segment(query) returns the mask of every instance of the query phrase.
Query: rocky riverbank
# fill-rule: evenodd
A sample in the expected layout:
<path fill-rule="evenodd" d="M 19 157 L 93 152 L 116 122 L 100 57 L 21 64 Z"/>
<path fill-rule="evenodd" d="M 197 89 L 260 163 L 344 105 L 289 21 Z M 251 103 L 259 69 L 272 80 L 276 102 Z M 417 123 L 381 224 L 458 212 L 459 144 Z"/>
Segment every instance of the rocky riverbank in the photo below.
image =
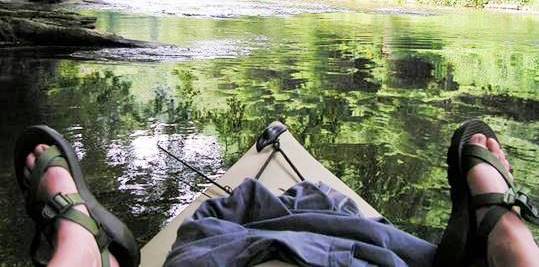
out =
<path fill-rule="evenodd" d="M 47 4 L 19 3 L 6 3 L 0 2 L 0 49 L 40 46 L 65 47 L 95 48 L 108 47 L 150 47 L 155 46 L 150 43 L 139 41 L 126 39 L 114 34 L 99 32 L 95 30 L 95 24 L 96 18 L 85 16 Z"/>

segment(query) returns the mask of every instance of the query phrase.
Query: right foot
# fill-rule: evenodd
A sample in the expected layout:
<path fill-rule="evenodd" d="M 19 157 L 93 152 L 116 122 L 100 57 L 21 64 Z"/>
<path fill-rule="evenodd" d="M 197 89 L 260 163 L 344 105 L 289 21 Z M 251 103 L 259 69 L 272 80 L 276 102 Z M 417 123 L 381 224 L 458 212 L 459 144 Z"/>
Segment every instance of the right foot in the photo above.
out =
<path fill-rule="evenodd" d="M 467 180 L 472 196 L 487 193 L 504 193 L 508 190 L 508 186 L 501 174 L 492 166 L 486 163 L 479 163 L 467 172 Z M 497 141 L 492 138 L 488 138 L 482 134 L 476 134 L 471 137 L 469 143 L 472 144 L 477 145 L 489 150 L 496 158 L 498 158 L 508 172 L 511 168 L 511 167 L 505 155 Z M 489 207 L 488 206 L 477 209 L 476 213 L 477 223 L 479 224 Z"/>
<path fill-rule="evenodd" d="M 487 253 L 488 257 L 487 261 L 490 266 L 538 266 L 539 262 L 539 249 L 533 240 L 533 237 L 531 233 L 515 212 L 506 212 L 500 219 L 491 231 L 487 240 Z M 495 168 L 488 164 L 484 163 L 479 163 L 467 172 L 467 180 L 472 196 L 487 193 L 504 193 L 508 190 L 508 186 L 505 180 Z M 507 171 L 512 169 L 497 141 L 482 134 L 476 134 L 471 137 L 469 142 L 487 149 L 496 157 L 497 157 Z M 477 227 L 491 206 L 487 206 L 476 209 Z"/>

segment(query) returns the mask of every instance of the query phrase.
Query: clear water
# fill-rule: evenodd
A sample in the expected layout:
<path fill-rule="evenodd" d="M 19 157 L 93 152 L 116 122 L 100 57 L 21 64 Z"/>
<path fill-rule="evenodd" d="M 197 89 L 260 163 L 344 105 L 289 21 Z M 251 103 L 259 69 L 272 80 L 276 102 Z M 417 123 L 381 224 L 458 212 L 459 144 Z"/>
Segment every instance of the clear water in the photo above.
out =
<path fill-rule="evenodd" d="M 29 124 L 46 123 L 60 131 L 74 144 L 87 179 L 101 201 L 129 225 L 142 245 L 197 195 L 185 182 L 203 183 L 200 179 L 157 149 L 157 142 L 211 175 L 219 176 L 252 145 L 256 136 L 272 120 L 281 120 L 312 154 L 400 228 L 436 243 L 448 219 L 450 206 L 446 174 L 445 155 L 450 136 L 459 123 L 468 118 L 478 117 L 486 121 L 497 131 L 514 167 L 518 183 L 537 198 L 539 194 L 539 23 L 538 17 L 458 10 L 425 16 L 420 12 L 404 12 L 388 10 L 362 12 L 325 9 L 328 13 L 306 11 L 232 16 L 212 16 L 203 11 L 187 17 L 181 9 L 168 15 L 153 11 L 135 15 L 128 9 L 114 7 L 124 13 L 107 10 L 85 11 L 99 16 L 98 29 L 133 38 L 176 45 L 153 50 L 110 50 L 74 53 L 73 57 L 53 56 L 45 52 L 2 54 L 0 58 L 0 102 L 4 108 L 0 120 L 0 209 L 0 260 L 7 265 L 28 264 L 27 252 L 33 227 L 27 216 L 13 175 L 12 154 L 15 137 Z"/>

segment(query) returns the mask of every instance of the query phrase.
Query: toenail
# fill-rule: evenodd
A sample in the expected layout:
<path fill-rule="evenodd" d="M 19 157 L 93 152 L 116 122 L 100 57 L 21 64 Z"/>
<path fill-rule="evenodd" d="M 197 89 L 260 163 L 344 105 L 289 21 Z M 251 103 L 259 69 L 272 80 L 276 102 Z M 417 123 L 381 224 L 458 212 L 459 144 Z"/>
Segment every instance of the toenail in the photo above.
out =
<path fill-rule="evenodd" d="M 478 144 L 485 145 L 486 141 L 486 136 L 485 136 L 482 134 L 476 134 L 471 137 L 470 142 L 473 143 Z"/>

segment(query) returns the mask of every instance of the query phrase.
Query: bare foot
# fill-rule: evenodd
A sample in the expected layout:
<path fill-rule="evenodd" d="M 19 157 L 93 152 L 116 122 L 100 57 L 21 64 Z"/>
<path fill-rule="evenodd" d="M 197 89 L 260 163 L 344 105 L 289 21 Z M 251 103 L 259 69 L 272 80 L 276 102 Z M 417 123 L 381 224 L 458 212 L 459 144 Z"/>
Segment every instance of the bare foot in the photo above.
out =
<path fill-rule="evenodd" d="M 472 195 L 476 195 L 486 193 L 504 193 L 509 187 L 499 172 L 489 164 L 485 163 L 481 163 L 473 167 L 467 174 L 467 179 Z M 506 170 L 510 170 L 511 166 L 507 160 L 505 155 L 497 141 L 492 138 L 488 138 L 482 134 L 476 134 L 469 139 L 471 144 L 477 145 L 489 150 L 492 154 L 498 158 Z M 488 207 L 477 209 L 477 222 L 479 223 L 488 209 Z"/>
<path fill-rule="evenodd" d="M 539 249 L 535 243 L 531 233 L 515 212 L 506 212 L 497 223 L 489 235 L 488 239 L 487 254 L 489 266 L 539 266 Z M 484 162 L 473 167 L 467 174 L 467 179 L 472 195 L 497 192 L 504 193 L 508 188 L 507 184 L 495 168 Z M 481 146 L 487 149 L 501 161 L 506 170 L 510 170 L 511 167 L 497 141 L 482 134 L 476 134 L 470 139 L 470 143 Z M 479 224 L 487 211 L 489 207 L 484 207 L 476 210 L 476 217 Z"/>
<path fill-rule="evenodd" d="M 48 266 L 93 266 L 97 267 L 101 266 L 101 255 L 96 241 L 93 235 L 87 230 L 78 224 L 64 219 L 60 219 L 58 225 L 57 233 L 54 242 L 55 252 Z M 46 172 L 38 188 L 38 196 L 52 196 L 58 193 L 69 194 L 78 192 L 75 184 L 71 175 L 66 169 L 59 167 L 49 167 Z M 29 170 L 33 170 L 37 158 L 50 146 L 41 144 L 35 147 L 34 151 L 27 156 L 26 161 L 26 166 Z M 85 205 L 77 205 L 74 208 L 89 216 L 89 213 Z M 111 266 L 116 267 L 118 263 L 112 254 L 110 257 Z"/>

